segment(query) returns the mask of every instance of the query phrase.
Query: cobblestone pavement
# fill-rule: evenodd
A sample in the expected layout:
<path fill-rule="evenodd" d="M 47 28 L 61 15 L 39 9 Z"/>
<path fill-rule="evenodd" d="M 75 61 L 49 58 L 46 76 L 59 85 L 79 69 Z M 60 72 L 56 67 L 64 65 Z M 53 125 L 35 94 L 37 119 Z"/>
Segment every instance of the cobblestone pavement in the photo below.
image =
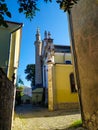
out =
<path fill-rule="evenodd" d="M 29 104 L 30 105 L 26 104 L 28 105 L 22 105 L 16 108 L 16 114 L 15 118 L 13 122 L 13 125 L 12 130 L 67 130 L 67 129 L 71 124 L 77 120 L 80 120 L 81 118 L 80 113 L 70 112 L 72 113 L 65 112 L 64 110 L 56 111 L 51 112 L 49 111 L 45 108 L 37 107 L 33 107 L 33 106 Z M 78 128 L 78 130 L 85 130 L 82 128 Z M 73 130 L 72 128 L 71 130 Z"/>

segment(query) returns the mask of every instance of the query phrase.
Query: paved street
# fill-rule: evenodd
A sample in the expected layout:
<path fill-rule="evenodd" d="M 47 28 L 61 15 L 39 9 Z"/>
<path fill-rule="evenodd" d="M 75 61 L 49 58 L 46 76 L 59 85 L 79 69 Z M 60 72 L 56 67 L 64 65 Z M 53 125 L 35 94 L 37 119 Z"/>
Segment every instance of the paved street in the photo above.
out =
<path fill-rule="evenodd" d="M 57 111 L 51 112 L 46 109 L 47 108 L 35 107 L 29 104 L 25 104 L 27 105 L 22 105 L 16 108 L 16 110 L 15 110 L 17 114 L 16 114 L 13 124 L 13 129 L 11 130 L 67 130 L 67 129 L 71 124 L 77 120 L 81 119 L 81 117 L 79 113 L 72 112 L 72 113 L 65 112 L 64 110 Z M 81 127 L 79 130 L 83 130 Z"/>

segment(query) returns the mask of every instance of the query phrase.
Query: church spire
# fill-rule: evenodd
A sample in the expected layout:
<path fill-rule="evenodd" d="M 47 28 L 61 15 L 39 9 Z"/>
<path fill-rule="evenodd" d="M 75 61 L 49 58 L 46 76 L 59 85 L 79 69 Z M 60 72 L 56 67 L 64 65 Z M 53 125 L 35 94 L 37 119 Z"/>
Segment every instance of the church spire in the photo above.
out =
<path fill-rule="evenodd" d="M 46 30 L 44 33 L 44 38 L 47 39 L 48 35 Z"/>
<path fill-rule="evenodd" d="M 48 33 L 48 37 L 49 39 L 51 35 L 49 31 Z"/>
<path fill-rule="evenodd" d="M 40 29 L 38 28 L 37 27 L 36 37 L 36 41 L 40 41 L 41 39 L 40 33 Z"/>

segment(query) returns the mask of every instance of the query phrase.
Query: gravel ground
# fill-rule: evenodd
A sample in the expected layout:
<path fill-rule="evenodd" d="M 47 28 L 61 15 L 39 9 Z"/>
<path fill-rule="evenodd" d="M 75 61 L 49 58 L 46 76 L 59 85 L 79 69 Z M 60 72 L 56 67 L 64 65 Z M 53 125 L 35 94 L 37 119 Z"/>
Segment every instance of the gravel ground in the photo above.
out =
<path fill-rule="evenodd" d="M 15 118 L 14 118 L 12 130 L 84 130 L 82 127 L 75 129 L 77 128 L 73 129 L 70 129 L 72 128 L 68 129 L 68 128 L 71 124 L 77 120 L 80 120 L 81 118 L 81 116 L 79 112 L 74 112 L 68 113 L 70 112 L 65 112 L 64 110 L 56 111 L 51 112 L 46 109 L 47 108 L 35 107 L 29 104 L 25 104 L 27 105 L 22 105 L 17 107 L 15 111 L 16 111 Z"/>

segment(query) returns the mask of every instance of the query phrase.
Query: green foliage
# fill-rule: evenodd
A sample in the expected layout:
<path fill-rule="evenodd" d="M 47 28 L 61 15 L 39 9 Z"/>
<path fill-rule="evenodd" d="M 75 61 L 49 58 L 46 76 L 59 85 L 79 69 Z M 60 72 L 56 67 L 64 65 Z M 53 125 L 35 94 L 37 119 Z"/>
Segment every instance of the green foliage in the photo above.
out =
<path fill-rule="evenodd" d="M 38 0 L 18 0 L 19 8 L 19 13 L 23 13 L 25 16 L 27 18 L 31 20 L 32 20 L 32 19 L 35 15 L 37 10 L 38 11 L 40 10 L 37 8 L 37 4 Z M 52 2 L 52 0 L 43 0 L 47 3 L 48 2 Z"/>
<path fill-rule="evenodd" d="M 16 87 L 23 86 L 24 84 L 23 80 L 19 77 L 21 76 L 17 76 Z"/>
<path fill-rule="evenodd" d="M 21 98 L 23 95 L 23 91 L 24 87 L 22 86 L 17 86 L 16 91 L 16 95 L 15 99 L 16 105 L 20 105 L 21 103 Z"/>
<path fill-rule="evenodd" d="M 10 18 L 11 18 L 11 14 L 8 9 L 7 4 L 6 5 L 5 0 L 0 0 L 0 27 L 2 25 L 6 27 L 8 27 L 7 23 L 4 21 L 4 16 L 6 16 Z"/>
<path fill-rule="evenodd" d="M 20 77 L 18 81 L 19 84 L 24 85 L 24 83 Z"/>
<path fill-rule="evenodd" d="M 24 86 L 17 86 L 16 89 L 18 89 L 20 92 L 20 96 L 24 96 L 23 95 Z"/>
<path fill-rule="evenodd" d="M 18 3 L 20 7 L 19 8 L 19 13 L 24 13 L 25 17 L 30 19 L 31 20 L 35 15 L 36 11 L 40 11 L 39 10 L 37 7 L 37 0 L 18 0 Z"/>
<path fill-rule="evenodd" d="M 21 97 L 22 95 L 23 97 L 23 93 L 24 85 L 23 87 L 24 84 L 21 78 L 18 78 L 16 85 L 16 89 L 17 89 L 21 92 L 16 93 L 19 94 L 17 95 Z"/>
<path fill-rule="evenodd" d="M 27 18 L 31 20 L 32 20 L 32 19 L 35 15 L 37 11 L 39 11 L 38 7 L 37 9 L 37 4 L 38 0 L 17 0 L 17 1 L 19 5 L 19 10 L 18 8 L 19 12 L 19 13 L 23 13 L 25 16 Z M 11 14 L 8 9 L 7 4 L 6 5 L 5 0 L 0 0 L 0 26 L 2 25 L 6 27 L 8 27 L 7 23 L 4 21 L 4 16 L 10 17 L 11 19 Z M 56 2 L 61 6 L 59 7 L 64 9 L 64 11 L 66 11 L 70 12 L 70 10 L 74 4 L 75 4 L 80 0 L 56 0 Z M 44 2 L 48 3 L 46 2 L 52 2 L 52 0 L 44 0 Z"/>
<path fill-rule="evenodd" d="M 31 82 L 31 86 L 32 88 L 35 84 L 35 64 L 28 64 L 26 67 L 25 71 L 24 71 L 26 75 L 27 73 L 26 79 Z"/>
<path fill-rule="evenodd" d="M 60 4 L 60 8 L 64 9 L 64 11 L 68 11 L 70 14 L 70 9 L 72 8 L 75 3 L 76 5 L 79 0 L 56 0 L 56 2 Z"/>
<path fill-rule="evenodd" d="M 24 86 L 18 86 L 17 89 L 20 90 L 20 94 L 19 92 L 20 96 L 24 96 L 23 95 Z"/>

